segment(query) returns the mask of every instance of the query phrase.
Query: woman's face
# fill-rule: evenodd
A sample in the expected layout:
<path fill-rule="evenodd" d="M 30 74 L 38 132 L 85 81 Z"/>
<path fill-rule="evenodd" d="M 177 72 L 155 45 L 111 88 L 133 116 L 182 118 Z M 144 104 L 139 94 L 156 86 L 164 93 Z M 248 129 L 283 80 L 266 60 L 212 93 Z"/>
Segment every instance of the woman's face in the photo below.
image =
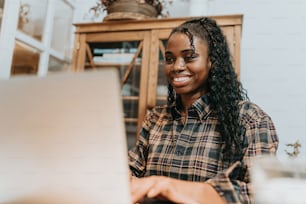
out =
<path fill-rule="evenodd" d="M 175 33 L 170 36 L 167 45 L 165 55 L 166 60 L 165 67 L 165 73 L 168 81 L 173 87 L 176 93 L 181 95 L 183 97 L 188 96 L 186 97 L 198 98 L 203 95 L 206 91 L 206 82 L 210 70 L 211 64 L 208 58 L 208 47 L 206 43 L 198 37 L 194 36 L 194 46 L 195 50 L 191 47 L 190 41 L 186 34 L 182 33 Z"/>

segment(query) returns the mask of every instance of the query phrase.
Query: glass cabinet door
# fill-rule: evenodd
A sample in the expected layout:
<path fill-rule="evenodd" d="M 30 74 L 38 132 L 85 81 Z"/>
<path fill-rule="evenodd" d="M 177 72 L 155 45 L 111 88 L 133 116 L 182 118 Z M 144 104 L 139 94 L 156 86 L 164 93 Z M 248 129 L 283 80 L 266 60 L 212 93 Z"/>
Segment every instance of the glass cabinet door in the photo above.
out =
<path fill-rule="evenodd" d="M 128 142 L 128 148 L 132 147 L 136 141 L 138 116 L 139 112 L 138 110 L 140 98 L 140 85 L 142 61 L 143 40 L 134 40 L 132 41 L 101 42 L 91 42 L 86 45 L 87 46 L 86 51 L 87 55 L 85 65 L 85 69 L 103 69 L 103 67 L 115 67 L 118 69 L 121 81 L 121 92 L 123 101 L 124 117 L 127 136 Z"/>
<path fill-rule="evenodd" d="M 126 132 L 130 142 L 132 143 L 136 142 L 130 138 L 135 138 L 137 126 L 138 108 L 140 80 L 141 62 L 141 53 L 137 52 L 137 49 L 141 46 L 139 41 L 131 41 L 129 42 L 121 42 L 94 43 L 90 44 L 90 48 L 93 55 L 93 61 L 95 68 L 112 67 L 118 68 L 120 76 L 122 89 L 121 90 L 122 97 Z"/>
<path fill-rule="evenodd" d="M 165 61 L 164 55 L 166 43 L 167 41 L 164 39 L 160 39 L 159 54 L 158 73 L 157 81 L 156 96 L 156 105 L 162 105 L 167 103 L 168 87 L 168 83 L 166 78 L 164 69 Z"/>

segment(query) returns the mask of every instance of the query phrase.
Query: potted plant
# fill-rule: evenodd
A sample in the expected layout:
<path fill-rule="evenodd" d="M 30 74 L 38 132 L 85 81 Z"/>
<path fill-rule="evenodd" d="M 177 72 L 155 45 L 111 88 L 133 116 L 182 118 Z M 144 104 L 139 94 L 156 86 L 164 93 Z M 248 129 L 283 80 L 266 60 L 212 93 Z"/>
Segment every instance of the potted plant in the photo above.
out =
<path fill-rule="evenodd" d="M 96 5 L 90 8 L 90 12 L 92 12 L 95 16 L 99 16 L 102 13 L 106 12 L 107 16 L 103 20 L 112 20 L 133 19 L 145 19 L 150 18 L 165 17 L 169 16 L 169 12 L 166 10 L 167 6 L 173 3 L 173 0 L 97 0 Z"/>

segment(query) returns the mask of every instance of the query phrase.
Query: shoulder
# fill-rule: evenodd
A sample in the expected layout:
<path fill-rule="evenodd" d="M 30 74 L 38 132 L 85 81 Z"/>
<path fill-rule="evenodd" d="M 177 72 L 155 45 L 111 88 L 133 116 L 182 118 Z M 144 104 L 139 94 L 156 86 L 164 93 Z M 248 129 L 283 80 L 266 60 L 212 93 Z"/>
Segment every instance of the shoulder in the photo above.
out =
<path fill-rule="evenodd" d="M 147 115 L 154 118 L 167 117 L 169 117 L 169 115 L 171 112 L 171 107 L 167 105 L 159 105 L 161 106 L 156 106 L 151 109 L 148 109 L 146 115 Z"/>
<path fill-rule="evenodd" d="M 240 111 L 240 116 L 243 121 L 251 123 L 258 122 L 264 119 L 268 119 L 271 120 L 270 116 L 264 111 L 261 107 L 254 103 L 249 101 L 242 101 L 239 103 Z"/>
<path fill-rule="evenodd" d="M 241 124 L 245 127 L 245 146 L 249 146 L 251 142 L 253 143 L 251 151 L 254 152 L 254 149 L 257 149 L 255 154 L 268 154 L 275 153 L 277 149 L 279 141 L 276 129 L 271 117 L 259 106 L 249 101 L 243 101 L 239 103 L 240 107 Z M 250 151 L 248 154 L 252 154 Z"/>
<path fill-rule="evenodd" d="M 172 118 L 171 111 L 171 107 L 167 105 L 160 105 L 162 106 L 157 106 L 151 109 L 149 109 L 147 110 L 144 122 L 145 124 L 146 122 L 147 126 L 150 126 L 150 124 L 154 124 L 161 123 L 164 121 L 169 120 Z"/>

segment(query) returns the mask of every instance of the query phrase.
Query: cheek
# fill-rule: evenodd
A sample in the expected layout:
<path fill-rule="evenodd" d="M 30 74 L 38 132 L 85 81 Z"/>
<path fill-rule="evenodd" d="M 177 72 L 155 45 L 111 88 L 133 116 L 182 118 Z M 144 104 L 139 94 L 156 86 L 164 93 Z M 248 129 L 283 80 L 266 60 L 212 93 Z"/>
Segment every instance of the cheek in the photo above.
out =
<path fill-rule="evenodd" d="M 198 80 L 202 81 L 202 82 L 207 80 L 208 76 L 209 76 L 210 68 L 208 65 L 204 66 L 203 67 L 203 63 L 202 66 L 197 66 L 197 67 L 193 69 L 194 73 L 198 76 Z"/>
<path fill-rule="evenodd" d="M 171 66 L 169 65 L 164 65 L 164 73 L 167 78 L 169 77 L 171 69 Z"/>

